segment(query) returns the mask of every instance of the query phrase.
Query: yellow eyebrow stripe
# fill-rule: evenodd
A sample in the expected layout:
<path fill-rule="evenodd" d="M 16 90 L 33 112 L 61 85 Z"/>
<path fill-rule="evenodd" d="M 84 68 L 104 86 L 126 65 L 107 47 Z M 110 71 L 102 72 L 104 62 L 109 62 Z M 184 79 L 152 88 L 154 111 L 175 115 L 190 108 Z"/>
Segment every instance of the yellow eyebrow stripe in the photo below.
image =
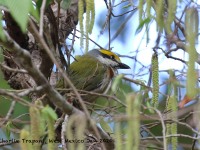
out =
<path fill-rule="evenodd" d="M 110 56 L 114 56 L 115 60 L 118 60 L 116 61 L 121 62 L 120 58 L 114 53 L 108 50 L 102 49 L 101 48 L 100 52 L 106 55 Z"/>

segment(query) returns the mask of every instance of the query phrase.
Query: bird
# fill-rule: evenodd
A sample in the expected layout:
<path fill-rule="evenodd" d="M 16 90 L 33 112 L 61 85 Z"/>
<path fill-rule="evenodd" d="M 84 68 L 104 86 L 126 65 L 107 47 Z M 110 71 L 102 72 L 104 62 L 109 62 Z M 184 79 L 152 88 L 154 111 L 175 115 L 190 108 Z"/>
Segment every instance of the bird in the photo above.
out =
<path fill-rule="evenodd" d="M 127 65 L 121 62 L 120 58 L 114 53 L 109 50 L 103 49 L 95 49 L 91 50 L 87 53 L 81 56 L 76 57 L 75 61 L 71 63 L 69 69 L 68 74 L 69 78 L 77 89 L 79 90 L 98 93 L 100 94 L 104 92 L 106 90 L 116 73 L 117 69 L 129 69 L 131 68 Z M 93 103 L 96 99 L 98 96 L 94 95 L 84 94 L 84 92 L 80 94 L 82 98 L 85 102 Z M 67 93 L 67 96 L 65 96 L 67 100 L 75 105 L 78 103 L 75 99 L 75 95 Z M 59 87 L 63 87 L 67 88 L 68 87 L 66 83 L 65 83 L 63 79 L 62 81 L 59 86 Z"/>

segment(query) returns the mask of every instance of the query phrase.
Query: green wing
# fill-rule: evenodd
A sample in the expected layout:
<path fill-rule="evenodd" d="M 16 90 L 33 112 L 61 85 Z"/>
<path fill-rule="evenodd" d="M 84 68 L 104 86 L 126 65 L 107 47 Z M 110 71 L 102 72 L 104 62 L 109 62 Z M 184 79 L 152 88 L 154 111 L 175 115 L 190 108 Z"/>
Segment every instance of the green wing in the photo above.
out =
<path fill-rule="evenodd" d="M 92 91 L 101 86 L 103 78 L 105 77 L 106 69 L 106 67 L 94 58 L 90 57 L 92 56 L 84 55 L 85 56 L 78 57 L 76 62 L 75 60 L 70 66 L 69 76 L 71 80 L 77 89 L 89 91 Z"/>

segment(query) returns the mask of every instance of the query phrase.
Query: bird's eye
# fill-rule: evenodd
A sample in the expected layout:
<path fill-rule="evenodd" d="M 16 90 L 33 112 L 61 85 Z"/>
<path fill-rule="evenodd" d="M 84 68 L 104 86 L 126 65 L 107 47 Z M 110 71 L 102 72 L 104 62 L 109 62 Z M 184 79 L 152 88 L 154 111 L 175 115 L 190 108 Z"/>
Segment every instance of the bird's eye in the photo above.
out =
<path fill-rule="evenodd" d="M 113 55 L 111 55 L 110 58 L 114 60 L 115 59 Z"/>

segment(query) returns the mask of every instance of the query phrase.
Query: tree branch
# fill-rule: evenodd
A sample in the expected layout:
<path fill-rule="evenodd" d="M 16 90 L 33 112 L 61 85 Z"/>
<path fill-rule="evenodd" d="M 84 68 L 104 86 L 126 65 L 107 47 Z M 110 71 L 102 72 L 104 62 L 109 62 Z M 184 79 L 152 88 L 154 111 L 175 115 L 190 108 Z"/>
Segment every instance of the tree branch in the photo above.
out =
<path fill-rule="evenodd" d="M 38 93 L 41 94 L 46 94 L 50 101 L 56 106 L 63 112 L 69 115 L 74 114 L 82 115 L 86 117 L 89 122 L 89 124 L 88 129 L 93 130 L 98 139 L 103 138 L 107 139 L 111 139 L 111 137 L 103 131 L 99 132 L 98 128 L 90 118 L 89 113 L 85 105 L 81 99 L 80 95 L 76 89 L 68 78 L 64 73 L 61 68 L 58 67 L 62 74 L 64 78 L 69 84 L 73 90 L 80 101 L 79 102 L 84 104 L 81 106 L 85 107 L 86 111 L 84 110 L 86 114 L 74 107 L 63 97 L 50 85 L 45 77 L 39 69 L 32 63 L 30 53 L 24 49 L 22 48 L 15 42 L 5 33 L 6 41 L 2 41 L 0 38 L 0 44 L 6 48 L 14 53 L 16 57 L 14 58 L 28 73 L 33 78 L 37 85 L 38 86 L 43 86 L 43 89 Z M 113 149 L 114 147 L 114 143 L 101 143 L 103 149 Z M 48 47 L 44 48 L 46 49 L 54 63 L 58 64 L 57 63 L 56 60 L 53 55 L 49 51 Z M 47 46 L 43 40 L 42 40 L 46 46 Z"/>

